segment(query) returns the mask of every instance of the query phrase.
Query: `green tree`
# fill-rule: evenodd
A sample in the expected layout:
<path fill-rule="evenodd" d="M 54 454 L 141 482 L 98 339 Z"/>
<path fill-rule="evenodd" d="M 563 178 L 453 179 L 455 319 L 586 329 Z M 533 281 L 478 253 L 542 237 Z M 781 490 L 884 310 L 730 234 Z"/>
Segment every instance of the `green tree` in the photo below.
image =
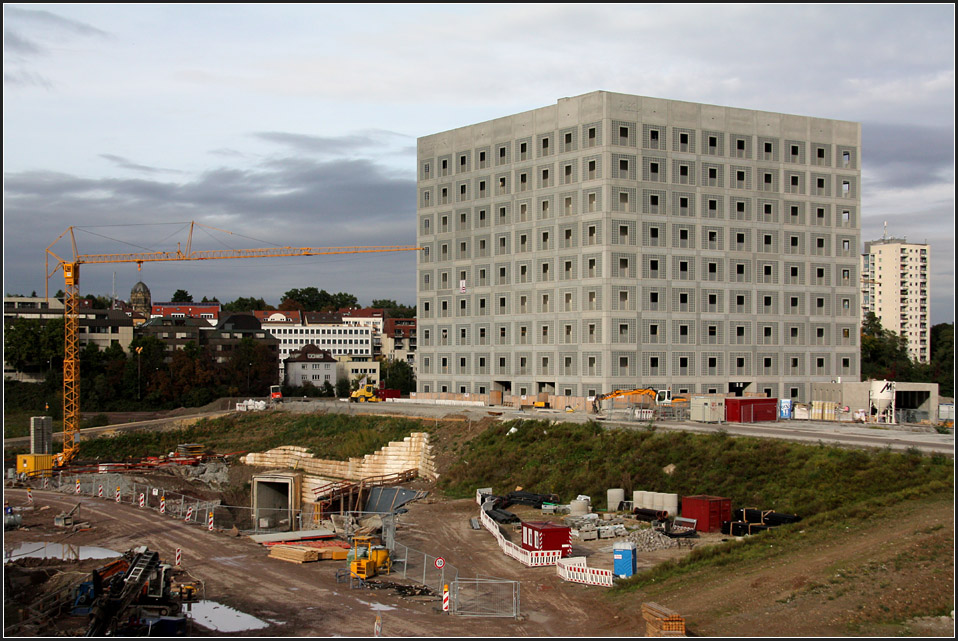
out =
<path fill-rule="evenodd" d="M 112 301 L 111 297 L 89 294 L 88 294 L 82 299 L 92 301 L 92 307 L 95 309 L 110 309 L 112 306 Z"/>
<path fill-rule="evenodd" d="M 385 384 L 388 389 L 398 389 L 402 395 L 406 395 L 416 390 L 416 379 L 412 367 L 404 360 L 392 360 L 388 361 L 383 361 L 381 365 L 385 370 L 383 377 Z"/>
<path fill-rule="evenodd" d="M 380 308 L 386 310 L 389 318 L 415 318 L 416 314 L 416 306 L 411 307 L 399 304 L 395 301 L 390 299 L 379 299 L 371 301 L 371 308 Z"/>
<path fill-rule="evenodd" d="M 247 297 L 240 297 L 232 301 L 222 305 L 222 311 L 239 312 L 250 312 L 256 310 L 270 310 L 274 309 L 261 298 Z"/>
<path fill-rule="evenodd" d="M 345 398 L 350 396 L 351 390 L 351 385 L 347 376 L 346 378 L 342 378 L 337 381 L 335 388 L 336 397 L 341 398 Z"/>
<path fill-rule="evenodd" d="M 935 325 L 931 328 L 930 343 L 930 361 L 926 369 L 927 373 L 925 381 L 938 383 L 940 396 L 954 398 L 954 323 L 944 323 Z"/>
<path fill-rule="evenodd" d="M 30 367 L 36 367 L 41 359 L 40 339 L 42 330 L 39 320 L 33 319 L 16 318 L 4 321 L 4 360 L 17 371 L 25 371 Z"/>
<path fill-rule="evenodd" d="M 863 379 L 882 379 L 902 381 L 914 380 L 915 367 L 907 352 L 907 340 L 895 333 L 883 328 L 879 319 L 870 311 L 864 319 L 861 330 L 861 375 Z"/>
<path fill-rule="evenodd" d="M 179 289 L 174 292 L 170 302 L 177 303 L 189 303 L 193 302 L 193 297 L 185 289 Z"/>
<path fill-rule="evenodd" d="M 331 294 L 325 290 L 319 290 L 315 287 L 305 287 L 307 288 L 289 290 L 283 295 L 279 309 L 286 311 L 296 309 L 304 311 L 333 311 L 344 308 L 349 308 L 358 306 L 358 300 L 354 295 L 342 292 L 335 294 Z"/>

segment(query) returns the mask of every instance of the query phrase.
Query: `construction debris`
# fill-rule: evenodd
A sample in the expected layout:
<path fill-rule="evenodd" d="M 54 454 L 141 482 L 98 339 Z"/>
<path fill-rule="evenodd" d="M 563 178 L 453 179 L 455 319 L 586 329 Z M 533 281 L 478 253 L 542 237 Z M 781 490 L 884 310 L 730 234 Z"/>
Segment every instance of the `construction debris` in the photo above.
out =
<path fill-rule="evenodd" d="M 672 538 L 662 532 L 651 529 L 644 529 L 632 532 L 629 536 L 629 540 L 635 543 L 637 551 L 649 552 L 663 549 L 667 549 L 681 546 L 682 539 Z M 686 543 L 688 546 L 692 543 Z"/>
<path fill-rule="evenodd" d="M 656 603 L 649 602 L 642 605 L 643 618 L 646 622 L 646 636 L 651 637 L 678 636 L 686 637 L 685 620 L 677 613 Z"/>

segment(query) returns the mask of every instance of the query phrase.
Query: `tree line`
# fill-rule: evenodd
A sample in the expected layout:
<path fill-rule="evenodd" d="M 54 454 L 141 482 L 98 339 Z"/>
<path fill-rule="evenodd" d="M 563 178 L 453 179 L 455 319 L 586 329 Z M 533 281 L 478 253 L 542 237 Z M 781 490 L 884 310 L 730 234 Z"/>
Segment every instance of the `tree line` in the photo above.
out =
<path fill-rule="evenodd" d="M 239 297 L 220 306 L 223 311 L 238 312 L 247 312 L 255 310 L 299 311 L 316 312 L 329 312 L 358 307 L 358 298 L 352 294 L 341 292 L 333 294 L 315 287 L 293 288 L 284 293 L 278 306 L 274 307 L 259 297 Z M 389 316 L 393 318 L 414 318 L 416 313 L 415 306 L 402 305 L 391 299 L 374 299 L 371 304 L 372 308 L 389 310 Z M 193 297 L 187 290 L 177 289 L 170 302 L 179 303 L 193 303 Z M 208 299 L 204 296 L 201 302 L 219 302 L 216 298 Z"/>
<path fill-rule="evenodd" d="M 939 383 L 939 396 L 954 398 L 954 323 L 935 325 L 931 328 L 929 362 L 921 363 L 911 358 L 908 353 L 906 339 L 893 331 L 883 328 L 880 321 L 873 313 L 868 312 L 861 328 L 861 380 L 869 379 L 916 382 Z"/>

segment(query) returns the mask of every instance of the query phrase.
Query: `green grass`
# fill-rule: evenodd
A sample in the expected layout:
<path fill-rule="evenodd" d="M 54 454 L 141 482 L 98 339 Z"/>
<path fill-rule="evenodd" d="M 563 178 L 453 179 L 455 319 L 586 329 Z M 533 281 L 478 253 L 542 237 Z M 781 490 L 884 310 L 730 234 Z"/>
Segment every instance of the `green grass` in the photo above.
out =
<path fill-rule="evenodd" d="M 953 483 L 932 481 L 923 485 L 865 499 L 852 507 L 844 506 L 814 515 L 798 523 L 780 527 L 739 540 L 731 539 L 720 544 L 696 548 L 684 559 L 665 562 L 617 583 L 615 589 L 628 592 L 684 577 L 700 570 L 733 566 L 740 569 L 748 562 L 765 562 L 778 556 L 799 554 L 803 550 L 814 550 L 847 532 L 880 515 L 892 513 L 893 509 L 904 502 L 925 499 L 942 499 L 953 500 Z M 903 553 L 896 556 L 897 569 L 916 560 Z M 920 557 L 924 560 L 935 558 L 941 551 L 935 549 Z M 837 572 L 842 580 L 852 578 L 848 571 Z M 676 588 L 678 584 L 671 582 L 669 588 Z M 931 528 L 932 533 L 940 528 Z"/>
<path fill-rule="evenodd" d="M 417 420 L 354 416 L 338 414 L 316 415 L 299 415 L 283 413 L 246 413 L 212 419 L 204 419 L 190 427 L 168 431 L 123 433 L 114 437 L 89 440 L 81 443 L 79 458 L 85 460 L 96 459 L 113 460 L 136 459 L 164 454 L 175 450 L 179 443 L 200 443 L 219 454 L 261 451 L 292 444 L 304 447 L 321 459 L 345 460 L 351 457 L 361 457 L 382 448 L 391 441 L 400 441 L 414 431 L 429 431 Z"/>
<path fill-rule="evenodd" d="M 750 506 L 809 516 L 936 481 L 953 484 L 953 462 L 944 456 L 924 456 L 916 452 L 868 451 L 792 443 L 783 440 L 730 437 L 726 434 L 699 435 L 683 432 L 605 430 L 596 423 L 579 424 L 526 420 L 496 425 L 469 443 L 460 454 L 461 460 L 440 479 L 440 489 L 455 497 L 469 497 L 477 487 L 492 486 L 495 491 L 509 491 L 519 484 L 531 491 L 557 493 L 563 501 L 582 493 L 595 497 L 602 508 L 607 489 L 644 490 L 688 495 L 707 494 L 729 497 L 735 506 Z M 671 475 L 662 470 L 671 464 L 676 466 Z M 513 426 L 518 432 L 507 434 Z"/>

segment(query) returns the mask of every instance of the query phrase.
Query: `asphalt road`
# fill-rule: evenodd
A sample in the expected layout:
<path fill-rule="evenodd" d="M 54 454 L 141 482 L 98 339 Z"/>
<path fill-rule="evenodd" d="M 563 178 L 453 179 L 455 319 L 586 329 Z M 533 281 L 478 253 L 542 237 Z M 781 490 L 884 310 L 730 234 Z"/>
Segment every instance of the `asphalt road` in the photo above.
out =
<path fill-rule="evenodd" d="M 742 424 L 738 423 L 711 424 L 673 421 L 655 422 L 656 429 L 687 431 L 697 433 L 712 433 L 723 430 L 730 435 L 775 438 L 798 442 L 823 443 L 845 447 L 905 450 L 913 448 L 925 453 L 936 453 L 954 458 L 955 444 L 954 430 L 942 435 L 929 426 L 901 426 L 897 425 L 869 426 L 840 422 L 819 422 L 800 420 L 787 420 L 771 423 Z M 373 414 L 410 416 L 426 420 L 440 420 L 458 416 L 464 420 L 480 420 L 493 416 L 502 420 L 525 418 L 557 421 L 584 422 L 597 419 L 594 415 L 580 412 L 569 413 L 556 410 L 519 410 L 508 407 L 464 407 L 418 403 L 395 403 L 357 404 L 327 399 L 287 400 L 280 406 L 282 411 L 298 413 L 329 412 L 369 415 Z M 218 411 L 205 414 L 188 415 L 81 430 L 81 439 L 130 430 L 165 429 L 192 419 L 217 416 L 227 412 Z M 620 409 L 601 421 L 604 425 L 621 429 L 645 429 L 648 423 L 626 420 L 626 411 Z M 29 438 L 4 439 L 4 448 L 29 446 Z M 58 433 L 53 436 L 57 442 L 63 437 Z"/>

